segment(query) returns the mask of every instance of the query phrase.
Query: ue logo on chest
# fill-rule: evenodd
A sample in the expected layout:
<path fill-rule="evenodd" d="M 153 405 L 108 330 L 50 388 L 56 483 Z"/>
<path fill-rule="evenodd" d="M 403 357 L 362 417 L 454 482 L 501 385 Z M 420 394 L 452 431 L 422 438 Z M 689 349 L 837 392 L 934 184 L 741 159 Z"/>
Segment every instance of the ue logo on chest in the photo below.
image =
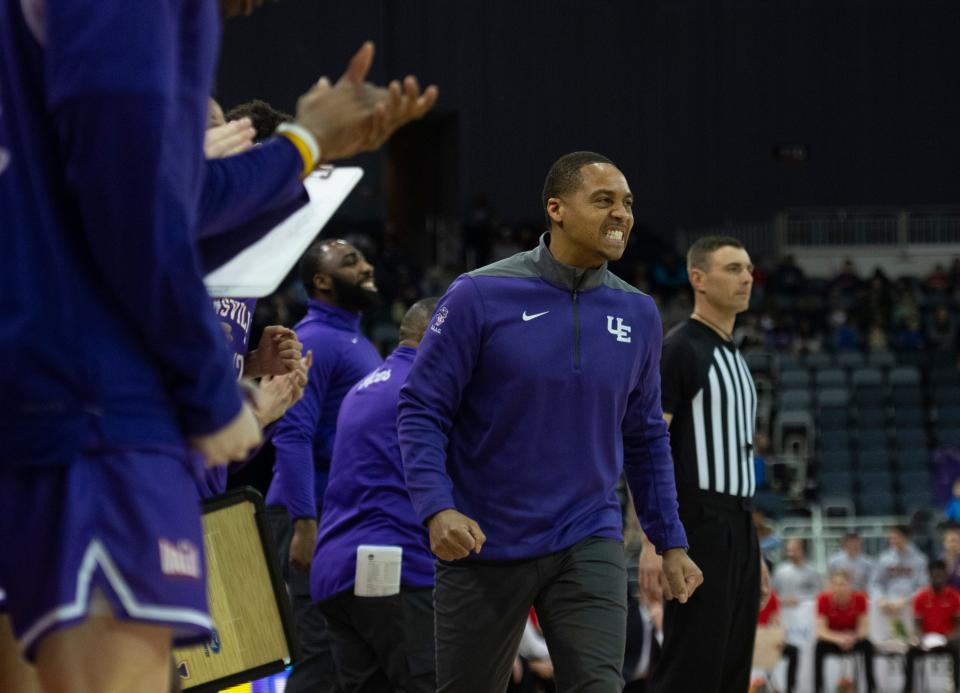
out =
<path fill-rule="evenodd" d="M 616 336 L 618 342 L 630 343 L 631 339 L 630 335 L 631 327 L 623 323 L 623 318 L 611 316 L 607 315 L 607 328 L 608 332 Z M 616 320 L 616 326 L 614 326 L 614 320 Z"/>

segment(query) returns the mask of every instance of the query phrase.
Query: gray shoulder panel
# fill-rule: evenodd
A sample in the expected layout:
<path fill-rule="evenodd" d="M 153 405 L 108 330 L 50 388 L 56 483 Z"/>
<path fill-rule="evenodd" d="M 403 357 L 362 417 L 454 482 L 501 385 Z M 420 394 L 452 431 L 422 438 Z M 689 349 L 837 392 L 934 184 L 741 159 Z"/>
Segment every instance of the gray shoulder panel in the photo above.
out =
<path fill-rule="evenodd" d="M 636 287 L 626 282 L 618 277 L 608 270 L 605 274 L 603 281 L 603 285 L 609 288 L 633 294 L 646 295 Z"/>
<path fill-rule="evenodd" d="M 468 276 L 475 277 L 483 276 L 490 277 L 526 278 L 538 276 L 535 266 L 529 257 L 533 251 L 525 251 L 486 266 L 467 272 Z"/>

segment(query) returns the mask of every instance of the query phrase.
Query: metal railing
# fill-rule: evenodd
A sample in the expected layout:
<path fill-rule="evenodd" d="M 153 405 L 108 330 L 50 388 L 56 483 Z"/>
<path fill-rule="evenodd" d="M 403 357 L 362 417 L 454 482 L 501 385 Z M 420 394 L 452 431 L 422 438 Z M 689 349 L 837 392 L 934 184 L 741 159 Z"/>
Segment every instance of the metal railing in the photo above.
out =
<path fill-rule="evenodd" d="M 792 248 L 843 246 L 903 246 L 909 244 L 936 245 L 960 245 L 960 207 L 872 208 L 837 208 L 795 209 L 782 212 L 771 220 L 745 223 L 731 223 L 695 229 L 678 228 L 676 236 L 679 251 L 685 251 L 695 240 L 708 235 L 727 235 L 738 239 L 758 257 L 778 257 Z"/>

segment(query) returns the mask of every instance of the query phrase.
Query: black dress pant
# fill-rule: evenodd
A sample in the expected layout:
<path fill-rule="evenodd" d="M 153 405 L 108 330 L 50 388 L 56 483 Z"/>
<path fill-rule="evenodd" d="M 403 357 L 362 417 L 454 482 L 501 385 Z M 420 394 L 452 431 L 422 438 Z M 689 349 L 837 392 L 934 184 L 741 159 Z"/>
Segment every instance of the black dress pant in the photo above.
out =
<path fill-rule="evenodd" d="M 953 678 L 955 687 L 960 685 L 960 655 L 957 642 L 952 642 L 945 646 L 924 650 L 915 646 L 911 647 L 906 656 L 904 693 L 911 693 L 913 690 L 913 685 L 914 673 L 916 666 L 916 661 L 929 654 L 946 654 L 951 657 L 952 663 Z"/>
<path fill-rule="evenodd" d="M 506 690 L 531 604 L 535 607 L 554 668 L 556 690 L 562 693 L 610 693 L 623 690 L 622 668 L 626 626 L 626 574 L 622 541 L 590 536 L 568 548 L 538 558 L 509 561 L 439 561 L 436 566 L 435 611 L 438 692 L 443 693 L 501 693 Z"/>
<path fill-rule="evenodd" d="M 815 650 L 815 687 L 816 693 L 821 693 L 823 689 L 823 663 L 826 656 L 830 654 L 842 655 L 847 653 L 834 643 L 818 639 Z M 874 649 L 872 643 L 868 640 L 859 640 L 850 652 L 862 654 L 864 662 L 865 676 L 869 692 L 873 693 L 876 689 L 873 668 L 873 659 Z"/>
<path fill-rule="evenodd" d="M 338 693 L 336 672 L 324 616 L 311 598 L 309 577 L 292 569 L 289 563 L 289 549 L 293 533 L 293 525 L 284 506 L 267 506 L 267 516 L 276 544 L 282 574 L 286 582 L 291 603 L 295 631 L 300 647 L 300 657 L 294 664 L 285 689 L 286 693 Z"/>
<path fill-rule="evenodd" d="M 664 610 L 664 639 L 658 664 L 653 673 L 651 690 L 655 693 L 744 693 L 749 687 L 760 595 L 760 557 L 758 541 L 748 504 L 733 497 L 701 497 L 681 499 L 681 516 L 690 545 L 688 553 L 704 573 L 704 582 L 686 604 L 668 601 Z"/>
<path fill-rule="evenodd" d="M 320 609 L 325 616 L 341 693 L 434 693 L 436 686 L 435 670 L 433 588 L 402 588 L 399 594 L 386 597 L 357 597 L 351 592 L 340 593 L 320 603 Z"/>

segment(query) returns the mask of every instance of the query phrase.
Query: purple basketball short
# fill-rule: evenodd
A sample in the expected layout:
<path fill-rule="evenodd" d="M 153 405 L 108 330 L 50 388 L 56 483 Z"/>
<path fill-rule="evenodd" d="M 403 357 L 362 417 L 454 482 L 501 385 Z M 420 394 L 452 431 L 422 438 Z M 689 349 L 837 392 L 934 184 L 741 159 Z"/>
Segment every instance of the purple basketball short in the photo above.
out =
<path fill-rule="evenodd" d="M 0 584 L 6 592 L 7 607 L 22 652 L 33 661 L 38 643 L 51 631 L 84 621 L 90 609 L 91 594 L 103 594 L 117 619 L 172 627 L 177 645 L 208 639 L 212 628 L 207 608 L 202 529 L 194 459 L 185 451 L 101 450 L 80 453 L 71 464 L 0 469 Z"/>

